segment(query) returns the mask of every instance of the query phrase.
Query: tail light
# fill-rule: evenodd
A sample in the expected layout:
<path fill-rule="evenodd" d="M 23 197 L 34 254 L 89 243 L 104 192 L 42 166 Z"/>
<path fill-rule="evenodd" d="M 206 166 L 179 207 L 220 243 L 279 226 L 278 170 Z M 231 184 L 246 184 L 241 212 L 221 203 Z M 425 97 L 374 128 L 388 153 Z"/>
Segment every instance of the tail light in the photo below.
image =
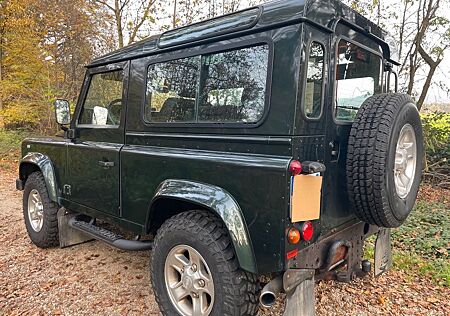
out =
<path fill-rule="evenodd" d="M 289 165 L 289 172 L 290 172 L 292 176 L 299 175 L 302 171 L 302 166 L 300 162 L 296 160 L 292 160 Z"/>
<path fill-rule="evenodd" d="M 314 226 L 313 228 L 312 222 L 308 221 L 304 223 L 301 230 L 303 239 L 307 241 L 311 240 L 313 236 L 314 232 Z"/>
<path fill-rule="evenodd" d="M 297 228 L 293 227 L 294 228 L 289 229 L 288 234 L 288 242 L 291 244 L 296 244 L 300 241 L 301 237 L 299 230 Z"/>

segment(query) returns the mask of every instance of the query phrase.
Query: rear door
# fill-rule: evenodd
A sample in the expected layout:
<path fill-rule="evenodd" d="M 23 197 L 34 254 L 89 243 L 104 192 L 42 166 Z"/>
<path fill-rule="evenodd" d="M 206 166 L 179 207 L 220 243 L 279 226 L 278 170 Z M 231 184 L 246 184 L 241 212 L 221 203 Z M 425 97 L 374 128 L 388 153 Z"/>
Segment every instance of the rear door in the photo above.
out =
<path fill-rule="evenodd" d="M 349 204 L 347 193 L 347 172 L 358 172 L 358 170 L 346 170 L 346 164 L 348 140 L 353 121 L 359 108 L 365 100 L 371 96 L 382 92 L 382 57 L 377 44 L 345 26 L 339 25 L 337 29 L 337 36 L 333 38 L 331 45 L 332 49 L 330 56 L 329 83 L 329 95 L 325 102 L 324 113 L 327 123 L 325 141 L 325 163 L 327 168 L 323 190 L 323 214 L 321 223 L 324 230 L 328 230 L 346 222 L 354 217 Z"/>
<path fill-rule="evenodd" d="M 70 189 L 66 194 L 70 201 L 101 212 L 116 216 L 120 215 L 120 151 L 124 143 L 124 126 L 127 78 L 128 70 L 127 63 L 116 64 L 89 69 L 87 76 L 87 88 L 82 94 L 77 108 L 75 132 L 76 136 L 68 146 L 68 178 Z"/>

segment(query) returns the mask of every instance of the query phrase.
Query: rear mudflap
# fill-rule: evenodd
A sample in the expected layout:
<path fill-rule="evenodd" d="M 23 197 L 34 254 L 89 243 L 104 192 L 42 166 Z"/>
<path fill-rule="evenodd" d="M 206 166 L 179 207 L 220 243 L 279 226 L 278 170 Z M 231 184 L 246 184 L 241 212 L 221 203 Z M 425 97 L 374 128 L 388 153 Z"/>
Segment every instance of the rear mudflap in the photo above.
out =
<path fill-rule="evenodd" d="M 392 266 L 392 257 L 390 233 L 390 228 L 380 228 L 377 237 L 375 244 L 374 272 L 375 276 L 378 276 L 390 269 Z"/>

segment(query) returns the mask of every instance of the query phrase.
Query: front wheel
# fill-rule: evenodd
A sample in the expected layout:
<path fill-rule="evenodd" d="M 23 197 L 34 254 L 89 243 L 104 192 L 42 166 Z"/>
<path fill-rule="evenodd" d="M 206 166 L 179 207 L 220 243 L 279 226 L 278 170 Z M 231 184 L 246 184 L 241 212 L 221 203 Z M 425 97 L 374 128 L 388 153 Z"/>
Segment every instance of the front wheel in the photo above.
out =
<path fill-rule="evenodd" d="M 240 269 L 230 238 L 222 222 L 211 213 L 204 211 L 189 211 L 175 216 L 166 221 L 158 231 L 153 248 L 151 267 L 152 283 L 156 299 L 164 315 L 198 316 L 203 315 L 257 315 L 257 277 Z"/>
<path fill-rule="evenodd" d="M 57 214 L 59 208 L 57 204 L 51 200 L 48 194 L 44 178 L 41 172 L 35 172 L 30 174 L 25 184 L 23 196 L 23 212 L 26 229 L 30 238 L 34 244 L 41 248 L 47 248 L 59 245 Z"/>

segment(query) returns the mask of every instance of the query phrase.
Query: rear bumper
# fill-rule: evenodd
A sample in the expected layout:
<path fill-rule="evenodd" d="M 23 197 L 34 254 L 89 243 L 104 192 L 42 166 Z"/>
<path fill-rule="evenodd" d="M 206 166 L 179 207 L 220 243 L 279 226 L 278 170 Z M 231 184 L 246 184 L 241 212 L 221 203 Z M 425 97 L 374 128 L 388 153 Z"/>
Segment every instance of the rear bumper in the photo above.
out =
<path fill-rule="evenodd" d="M 16 179 L 16 189 L 22 191 L 24 190 L 24 185 L 25 185 L 24 181 L 20 179 Z"/>
<path fill-rule="evenodd" d="M 298 255 L 287 262 L 287 269 L 314 269 L 319 278 L 333 278 L 343 281 L 347 281 L 359 274 L 363 274 L 367 272 L 362 270 L 363 249 L 364 243 L 366 238 L 378 232 L 380 228 L 377 226 L 371 225 L 361 222 L 352 222 L 343 227 L 339 227 L 328 234 L 319 238 L 318 240 L 306 248 L 299 251 Z M 347 271 L 334 272 L 335 268 L 345 266 Z"/>

